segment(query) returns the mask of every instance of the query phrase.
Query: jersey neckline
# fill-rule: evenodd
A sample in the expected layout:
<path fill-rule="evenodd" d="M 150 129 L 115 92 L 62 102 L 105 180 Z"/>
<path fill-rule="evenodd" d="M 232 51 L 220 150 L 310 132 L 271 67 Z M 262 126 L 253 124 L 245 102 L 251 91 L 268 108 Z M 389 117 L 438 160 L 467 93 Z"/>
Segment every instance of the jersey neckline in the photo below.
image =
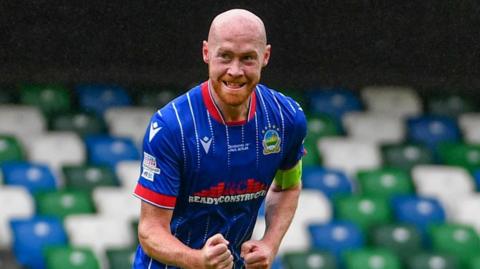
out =
<path fill-rule="evenodd" d="M 201 85 L 202 98 L 209 114 L 218 122 L 225 125 L 230 126 L 238 126 L 246 124 L 249 121 L 254 118 L 256 109 L 256 90 L 252 91 L 250 100 L 248 116 L 247 117 L 248 120 L 234 121 L 225 122 L 225 121 L 219 109 L 215 103 L 211 94 L 209 90 L 209 85 L 208 81 L 204 81 Z"/>

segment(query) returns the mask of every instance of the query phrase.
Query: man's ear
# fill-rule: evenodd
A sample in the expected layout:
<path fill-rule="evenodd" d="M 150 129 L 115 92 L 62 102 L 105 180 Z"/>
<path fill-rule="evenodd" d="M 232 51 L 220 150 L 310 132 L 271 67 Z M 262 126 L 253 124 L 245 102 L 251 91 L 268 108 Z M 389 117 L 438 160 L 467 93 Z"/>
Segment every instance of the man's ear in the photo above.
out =
<path fill-rule="evenodd" d="M 266 46 L 263 56 L 264 56 L 263 59 L 262 66 L 265 67 L 268 63 L 270 58 L 271 52 L 271 45 L 266 45 Z"/>
<path fill-rule="evenodd" d="M 203 61 L 208 64 L 209 62 L 209 55 L 208 46 L 208 42 L 204 40 L 203 43 L 202 47 L 202 51 Z"/>

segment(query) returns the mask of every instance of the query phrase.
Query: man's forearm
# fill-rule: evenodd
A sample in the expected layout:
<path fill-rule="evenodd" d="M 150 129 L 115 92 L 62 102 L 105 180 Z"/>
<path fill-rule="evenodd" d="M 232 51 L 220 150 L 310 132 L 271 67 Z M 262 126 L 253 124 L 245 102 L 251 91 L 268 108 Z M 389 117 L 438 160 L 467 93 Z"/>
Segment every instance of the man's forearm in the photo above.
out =
<path fill-rule="evenodd" d="M 266 197 L 266 227 L 265 234 L 262 240 L 266 243 L 271 246 L 273 250 L 277 253 L 280 243 L 288 229 L 294 216 L 296 210 L 301 189 L 301 183 L 288 189 L 282 189 L 273 183 Z"/>
<path fill-rule="evenodd" d="M 183 268 L 201 268 L 202 264 L 199 264 L 201 252 L 200 250 L 192 249 L 184 244 L 168 232 L 162 230 L 158 229 L 148 229 L 143 233 L 139 233 L 139 239 L 143 249 L 147 254 L 150 257 L 163 263 Z"/>

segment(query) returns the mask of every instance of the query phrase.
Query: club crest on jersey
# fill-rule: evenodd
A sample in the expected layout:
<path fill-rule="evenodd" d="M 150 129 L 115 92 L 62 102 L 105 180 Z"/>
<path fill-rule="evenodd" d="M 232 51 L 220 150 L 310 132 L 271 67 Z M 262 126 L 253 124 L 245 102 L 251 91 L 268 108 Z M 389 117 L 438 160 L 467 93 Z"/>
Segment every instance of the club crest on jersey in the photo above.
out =
<path fill-rule="evenodd" d="M 275 125 L 274 128 L 262 131 L 264 135 L 262 143 L 263 145 L 263 154 L 266 155 L 275 153 L 279 153 L 281 148 L 281 142 L 282 142 L 278 132 L 279 128 L 275 129 Z"/>

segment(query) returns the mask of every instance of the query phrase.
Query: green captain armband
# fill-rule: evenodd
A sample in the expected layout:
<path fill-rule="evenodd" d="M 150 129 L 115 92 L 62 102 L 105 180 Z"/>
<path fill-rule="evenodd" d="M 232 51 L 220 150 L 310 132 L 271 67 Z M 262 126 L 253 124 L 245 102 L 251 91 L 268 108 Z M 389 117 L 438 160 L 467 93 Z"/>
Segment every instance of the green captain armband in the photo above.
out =
<path fill-rule="evenodd" d="M 287 189 L 297 185 L 300 184 L 301 180 L 302 172 L 302 160 L 300 159 L 296 165 L 292 168 L 288 170 L 278 170 L 275 175 L 274 182 L 283 189 Z"/>

